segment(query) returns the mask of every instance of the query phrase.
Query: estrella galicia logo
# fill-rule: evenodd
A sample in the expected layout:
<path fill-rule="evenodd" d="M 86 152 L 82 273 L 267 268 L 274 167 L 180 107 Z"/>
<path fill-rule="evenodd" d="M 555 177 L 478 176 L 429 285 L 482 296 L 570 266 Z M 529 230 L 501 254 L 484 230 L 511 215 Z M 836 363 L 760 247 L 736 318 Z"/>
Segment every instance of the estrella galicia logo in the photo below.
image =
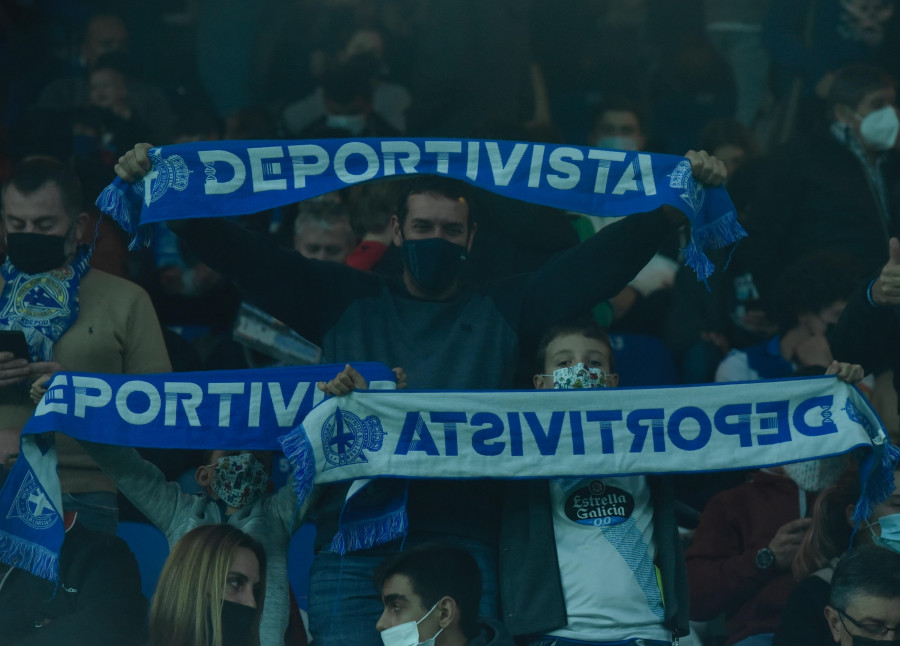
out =
<path fill-rule="evenodd" d="M 678 196 L 689 205 L 695 214 L 698 214 L 703 205 L 705 198 L 705 192 L 702 186 L 694 179 L 690 161 L 683 160 L 677 164 L 675 168 L 669 176 L 669 182 L 670 188 L 677 189 L 684 191 Z"/>
<path fill-rule="evenodd" d="M 147 153 L 152 165 L 151 169 L 143 179 L 134 184 L 134 190 L 144 198 L 144 203 L 147 207 L 162 197 L 165 192 L 170 188 L 180 191 L 184 190 L 188 187 L 190 171 L 182 157 L 174 155 L 164 159 L 157 153 L 158 149 L 152 149 Z"/>
<path fill-rule="evenodd" d="M 356 414 L 338 409 L 326 419 L 321 430 L 322 446 L 326 462 L 323 471 L 329 469 L 367 462 L 363 450 L 374 452 L 381 450 L 385 433 L 378 418 L 372 415 L 362 420 Z"/>
<path fill-rule="evenodd" d="M 28 471 L 17 494 L 13 505 L 6 518 L 16 517 L 33 529 L 44 530 L 52 527 L 59 518 L 59 514 L 32 472 Z"/>
<path fill-rule="evenodd" d="M 630 493 L 618 488 L 607 485 L 600 480 L 592 480 L 587 486 L 577 489 L 570 493 L 565 502 L 564 512 L 569 519 L 579 524 L 600 527 L 617 525 L 630 518 L 634 509 L 634 499 Z"/>

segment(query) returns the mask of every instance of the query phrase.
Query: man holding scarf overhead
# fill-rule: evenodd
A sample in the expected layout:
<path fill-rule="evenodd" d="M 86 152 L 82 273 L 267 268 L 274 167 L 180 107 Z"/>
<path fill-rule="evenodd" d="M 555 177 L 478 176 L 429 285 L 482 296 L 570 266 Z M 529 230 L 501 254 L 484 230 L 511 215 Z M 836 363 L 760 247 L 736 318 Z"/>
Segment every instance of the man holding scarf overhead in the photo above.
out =
<path fill-rule="evenodd" d="M 30 157 L 17 166 L 2 192 L 2 227 L 8 257 L 0 268 L 0 331 L 22 331 L 27 345 L 17 352 L 14 340 L 7 346 L 10 351 L 0 351 L 0 434 L 8 446 L 18 446 L 18 433 L 35 408 L 28 394 L 31 384 L 42 376 L 64 369 L 118 374 L 164 372 L 171 370 L 160 327 L 147 294 L 135 284 L 89 267 L 92 246 L 79 245 L 85 234 L 87 216 L 82 210 L 81 185 L 71 168 L 49 157 Z M 78 511 L 81 525 L 115 534 L 117 511 L 115 488 L 74 440 L 60 435 L 57 444 L 64 508 Z"/>
<path fill-rule="evenodd" d="M 519 348 L 534 348 L 544 328 L 570 318 L 620 291 L 655 253 L 662 238 L 685 221 L 682 213 L 666 207 L 624 218 L 578 246 L 554 258 L 541 271 L 475 287 L 460 283 L 461 271 L 478 229 L 467 185 L 444 178 L 421 177 L 410 182 L 391 221 L 394 243 L 402 249 L 403 276 L 385 278 L 336 264 L 306 259 L 226 220 L 196 219 L 169 224 L 206 263 L 238 284 L 248 299 L 323 348 L 323 362 L 371 360 L 404 367 L 413 388 L 498 389 L 511 387 Z M 378 481 L 358 495 L 371 514 L 369 540 L 355 541 L 337 529 L 348 517 L 347 485 L 328 487 L 314 513 L 318 527 L 317 556 L 310 575 L 310 630 L 319 646 L 350 644 L 378 646 L 380 640 L 373 627 L 383 607 L 371 586 L 371 569 L 387 555 L 408 546 L 438 535 L 459 538 L 474 555 L 486 578 L 481 614 L 497 615 L 496 546 L 498 527 L 495 486 L 486 480 L 446 481 L 416 480 L 407 485 L 398 481 Z M 725 181 L 724 164 L 705 153 L 688 153 L 695 179 L 715 186 Z M 121 178 L 132 182 L 149 172 L 148 144 L 139 145 L 120 159 L 116 169 Z M 398 506 L 407 510 L 401 521 L 385 512 Z"/>

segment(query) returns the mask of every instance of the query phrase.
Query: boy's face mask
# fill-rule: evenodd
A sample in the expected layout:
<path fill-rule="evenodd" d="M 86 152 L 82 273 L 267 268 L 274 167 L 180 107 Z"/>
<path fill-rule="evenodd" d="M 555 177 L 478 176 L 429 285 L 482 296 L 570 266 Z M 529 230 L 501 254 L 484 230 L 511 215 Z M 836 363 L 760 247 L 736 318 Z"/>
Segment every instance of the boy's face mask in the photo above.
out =
<path fill-rule="evenodd" d="M 252 453 L 243 453 L 236 455 L 224 456 L 218 460 L 215 466 L 215 473 L 210 486 L 215 493 L 226 505 L 239 509 L 256 501 L 265 493 L 268 481 L 265 467 Z"/>
<path fill-rule="evenodd" d="M 438 635 L 442 632 L 443 628 L 440 628 L 434 636 L 422 642 L 419 641 L 418 625 L 427 618 L 436 607 L 440 601 L 437 602 L 419 621 L 410 621 L 381 631 L 380 635 L 384 646 L 433 646 Z"/>
<path fill-rule="evenodd" d="M 606 387 L 607 385 L 605 372 L 601 368 L 595 367 L 587 367 L 583 362 L 571 366 L 567 366 L 554 370 L 552 374 L 554 382 L 554 389 L 599 388 Z"/>

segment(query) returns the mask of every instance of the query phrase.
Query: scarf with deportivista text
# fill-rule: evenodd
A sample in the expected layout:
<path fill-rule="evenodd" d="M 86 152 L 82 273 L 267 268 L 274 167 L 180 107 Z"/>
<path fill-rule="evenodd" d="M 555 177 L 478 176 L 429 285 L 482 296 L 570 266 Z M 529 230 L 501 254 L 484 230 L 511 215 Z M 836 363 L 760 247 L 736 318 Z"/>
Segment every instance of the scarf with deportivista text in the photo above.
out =
<path fill-rule="evenodd" d="M 314 485 L 377 477 L 404 478 L 507 478 L 612 476 L 702 472 L 770 466 L 838 455 L 860 449 L 862 493 L 853 518 L 867 518 L 873 507 L 893 490 L 893 468 L 899 453 L 889 442 L 878 417 L 858 390 L 831 376 L 801 379 L 678 387 L 533 391 L 435 391 L 357 392 L 319 404 L 282 442 L 285 454 L 295 463 L 295 489 L 300 500 L 307 498 Z M 331 545 L 338 552 L 371 547 L 405 534 L 405 509 L 396 503 L 384 507 L 375 524 L 357 521 Z"/>
<path fill-rule="evenodd" d="M 152 170 L 132 185 L 116 179 L 98 198 L 97 206 L 112 217 L 139 242 L 139 225 L 169 220 L 247 214 L 293 203 L 362 182 L 420 174 L 444 176 L 514 199 L 592 215 L 619 216 L 654 210 L 666 204 L 685 212 L 691 224 L 691 240 L 684 250 L 685 260 L 703 281 L 714 271 L 705 251 L 730 244 L 746 236 L 724 187 L 704 187 L 694 179 L 689 160 L 671 155 L 524 142 L 459 139 L 361 139 L 302 141 L 223 141 L 182 144 L 149 149 Z"/>

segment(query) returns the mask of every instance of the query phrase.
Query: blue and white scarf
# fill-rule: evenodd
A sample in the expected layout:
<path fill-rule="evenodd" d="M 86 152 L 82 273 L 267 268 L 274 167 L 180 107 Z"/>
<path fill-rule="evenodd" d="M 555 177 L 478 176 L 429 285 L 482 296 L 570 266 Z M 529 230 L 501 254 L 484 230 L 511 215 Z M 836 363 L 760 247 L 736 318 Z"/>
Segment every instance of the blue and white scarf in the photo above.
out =
<path fill-rule="evenodd" d="M 72 263 L 47 272 L 36 274 L 27 274 L 19 270 L 7 259 L 0 268 L 5 284 L 0 299 L 0 330 L 20 330 L 24 332 L 33 361 L 51 361 L 53 357 L 53 346 L 77 319 L 79 312 L 79 302 L 78 291 L 81 278 L 90 270 L 90 258 L 93 247 L 82 247 Z"/>
<path fill-rule="evenodd" d="M 310 367 L 140 375 L 118 375 L 83 373 L 57 373 L 48 384 L 48 390 L 22 432 L 19 457 L 0 491 L 0 562 L 11 564 L 48 579 L 57 579 L 59 550 L 63 540 L 61 495 L 52 431 L 60 431 L 76 439 L 134 447 L 257 450 L 279 450 L 278 437 L 297 425 L 314 406 L 326 398 L 315 383 L 332 379 L 344 365 L 323 365 Z M 374 388 L 394 388 L 396 376 L 382 364 L 364 363 L 354 365 Z"/>
<path fill-rule="evenodd" d="M 469 392 L 437 391 L 358 392 L 322 403 L 307 416 L 302 425 L 283 439 L 284 453 L 295 463 L 295 491 L 302 502 L 316 485 L 371 477 L 414 478 L 509 478 L 610 476 L 701 472 L 762 467 L 844 454 L 856 450 L 862 462 L 863 493 L 855 511 L 855 519 L 867 518 L 873 507 L 893 490 L 893 468 L 899 453 L 891 446 L 876 414 L 858 390 L 832 377 L 815 378 L 694 386 L 581 390 Z M 360 522 L 331 547 L 336 551 L 359 549 L 389 541 L 405 533 L 405 510 L 395 503 L 390 516 L 386 508 L 375 527 Z"/>
<path fill-rule="evenodd" d="M 684 251 L 686 261 L 704 281 L 714 269 L 705 252 L 734 242 L 747 235 L 736 219 L 736 211 L 724 187 L 705 188 L 694 180 L 689 160 L 678 156 L 537 143 L 459 139 L 328 139 L 311 141 L 223 141 L 182 144 L 150 149 L 151 171 L 132 185 L 117 180 L 105 189 L 97 200 L 98 207 L 117 221 L 138 243 L 138 226 L 160 221 L 253 213 L 296 202 L 365 181 L 422 174 L 447 176 L 510 198 L 592 215 L 617 216 L 650 211 L 667 204 L 684 211 L 691 223 L 691 240 Z"/>

